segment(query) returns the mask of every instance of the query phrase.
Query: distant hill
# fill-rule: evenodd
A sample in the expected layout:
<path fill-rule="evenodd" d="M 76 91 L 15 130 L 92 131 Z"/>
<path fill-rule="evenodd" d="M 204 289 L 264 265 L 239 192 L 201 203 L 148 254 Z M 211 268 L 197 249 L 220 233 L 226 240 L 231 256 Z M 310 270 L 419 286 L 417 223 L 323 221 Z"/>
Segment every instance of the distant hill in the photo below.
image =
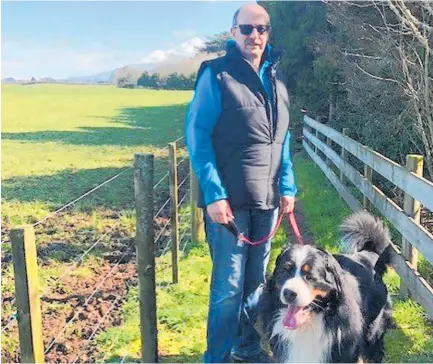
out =
<path fill-rule="evenodd" d="M 214 53 L 208 53 L 204 52 L 196 55 L 196 56 L 187 58 L 179 56 L 173 56 L 163 62 L 148 64 L 130 64 L 112 71 L 108 81 L 107 74 L 103 74 L 86 77 L 86 80 L 93 80 L 95 84 L 99 81 L 109 82 L 113 84 L 117 84 L 117 80 L 122 77 L 128 77 L 135 84 L 145 70 L 151 74 L 156 73 L 162 77 L 166 77 L 172 73 L 176 73 L 188 76 L 192 73 L 197 72 L 201 63 L 206 60 L 218 57 L 218 54 Z"/>
<path fill-rule="evenodd" d="M 8 78 L 4 78 L 0 81 L 3 83 L 8 84 L 13 84 L 17 83 L 17 80 L 16 79 L 11 77 L 6 77 Z"/>
<path fill-rule="evenodd" d="M 216 53 L 201 52 L 193 57 L 184 57 L 177 55 L 173 55 L 163 62 L 157 63 L 135 64 L 130 64 L 123 67 L 105 72 L 87 76 L 69 77 L 65 79 L 54 79 L 50 77 L 45 77 L 35 81 L 38 83 L 60 83 L 83 84 L 117 84 L 117 80 L 122 77 L 129 77 L 134 84 L 145 70 L 151 73 L 157 73 L 162 77 L 166 77 L 170 74 L 175 72 L 186 76 L 197 72 L 201 63 L 206 60 L 215 58 L 220 56 Z M 9 77 L 2 79 L 2 83 L 25 83 L 29 81 L 18 80 Z"/>
<path fill-rule="evenodd" d="M 85 76 L 77 77 L 71 77 L 61 80 L 57 80 L 64 83 L 81 83 L 90 84 L 107 83 L 111 83 L 111 82 L 114 72 L 113 70 L 105 72 L 94 75 Z"/>
<path fill-rule="evenodd" d="M 181 74 L 187 76 L 198 71 L 200 65 L 203 61 L 213 59 L 218 57 L 218 54 L 214 53 L 208 53 L 204 52 L 198 54 L 192 58 L 172 60 L 165 61 L 155 66 L 151 71 L 151 73 L 158 73 L 161 77 L 165 77 L 170 74 L 175 73 Z"/>

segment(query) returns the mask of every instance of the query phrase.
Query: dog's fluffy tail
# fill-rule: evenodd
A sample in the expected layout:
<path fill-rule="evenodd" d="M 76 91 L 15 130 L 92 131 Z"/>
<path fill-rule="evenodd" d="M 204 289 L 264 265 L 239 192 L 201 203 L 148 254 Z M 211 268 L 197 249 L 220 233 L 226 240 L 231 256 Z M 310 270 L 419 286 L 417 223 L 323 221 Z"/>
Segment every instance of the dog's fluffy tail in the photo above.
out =
<path fill-rule="evenodd" d="M 340 230 L 342 234 L 342 246 L 344 253 L 351 254 L 363 251 L 372 252 L 377 254 L 379 258 L 376 264 L 376 271 L 381 273 L 386 269 L 384 265 L 389 264 L 390 258 L 390 250 L 388 247 L 391 241 L 389 231 L 382 221 L 368 213 L 363 211 L 353 214 L 344 220 L 340 227 Z"/>

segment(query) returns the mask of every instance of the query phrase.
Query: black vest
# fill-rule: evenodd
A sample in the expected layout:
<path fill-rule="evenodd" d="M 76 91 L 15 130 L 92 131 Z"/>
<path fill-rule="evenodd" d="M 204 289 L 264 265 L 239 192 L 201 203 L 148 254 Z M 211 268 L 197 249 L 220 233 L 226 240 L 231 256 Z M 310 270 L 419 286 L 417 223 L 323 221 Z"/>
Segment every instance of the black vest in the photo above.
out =
<path fill-rule="evenodd" d="M 268 69 L 272 87 L 273 100 L 270 100 L 258 75 L 251 66 L 242 56 L 238 48 L 234 45 L 228 46 L 226 56 L 202 63 L 197 76 L 197 81 L 202 71 L 207 67 L 211 67 L 219 85 L 221 92 L 222 112 L 216 123 L 212 137 L 216 158 L 217 169 L 223 184 L 228 193 L 230 206 L 234 209 L 242 210 L 247 209 L 258 209 L 263 210 L 272 209 L 278 206 L 280 197 L 279 190 L 279 175 L 282 153 L 282 147 L 289 124 L 289 99 L 286 87 L 276 76 L 276 67 L 282 55 L 270 55 L 273 62 Z M 198 205 L 205 208 L 203 195 L 200 191 Z"/>

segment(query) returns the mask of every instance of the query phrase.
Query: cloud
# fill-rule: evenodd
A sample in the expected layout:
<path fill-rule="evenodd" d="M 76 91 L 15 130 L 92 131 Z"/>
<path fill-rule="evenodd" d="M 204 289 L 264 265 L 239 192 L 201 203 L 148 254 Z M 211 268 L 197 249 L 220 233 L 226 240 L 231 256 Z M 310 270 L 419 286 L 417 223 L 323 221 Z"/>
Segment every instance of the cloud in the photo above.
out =
<path fill-rule="evenodd" d="M 141 63 L 145 64 L 152 63 L 159 63 L 164 61 L 171 57 L 186 57 L 184 58 L 192 57 L 196 54 L 198 49 L 204 46 L 204 41 L 198 37 L 194 37 L 184 42 L 180 43 L 179 45 L 169 49 L 163 50 L 156 50 L 141 58 L 135 63 Z"/>
<path fill-rule="evenodd" d="M 39 78 L 43 77 L 64 78 L 74 76 L 84 76 L 104 72 L 130 64 L 141 63 L 145 64 L 162 62 L 171 57 L 192 57 L 196 52 L 197 48 L 203 46 L 204 42 L 199 37 L 194 37 L 171 48 L 151 51 L 143 56 L 143 52 L 139 50 L 132 50 L 128 51 L 104 47 L 100 45 L 94 45 L 89 49 L 77 49 L 64 44 L 58 44 L 50 48 L 46 46 L 42 47 L 23 41 L 7 41 L 2 44 L 2 77 L 12 77 L 22 79 L 27 79 L 33 77 Z"/>
<path fill-rule="evenodd" d="M 167 55 L 165 51 L 160 50 L 156 50 L 154 51 L 153 51 L 144 57 L 140 59 L 137 63 L 145 64 L 154 63 L 158 63 L 164 61 L 167 57 Z"/>

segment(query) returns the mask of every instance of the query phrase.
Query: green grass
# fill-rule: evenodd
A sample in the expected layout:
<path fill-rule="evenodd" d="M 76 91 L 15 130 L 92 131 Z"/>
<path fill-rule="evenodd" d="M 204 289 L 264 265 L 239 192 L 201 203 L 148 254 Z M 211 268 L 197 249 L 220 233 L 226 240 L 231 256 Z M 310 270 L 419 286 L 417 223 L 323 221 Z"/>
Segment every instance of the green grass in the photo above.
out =
<path fill-rule="evenodd" d="M 337 251 L 335 244 L 338 240 L 338 227 L 344 217 L 348 216 L 351 212 L 344 201 L 339 197 L 338 193 L 317 166 L 303 154 L 299 154 L 296 159 L 296 174 L 300 192 L 299 197 L 302 202 L 307 225 L 316 242 L 330 251 Z M 400 283 L 399 277 L 393 270 L 385 275 L 385 281 L 393 299 L 393 316 L 397 327 L 386 334 L 386 362 L 433 362 L 433 327 L 431 321 L 427 321 L 427 315 L 419 305 L 410 300 L 399 300 L 397 296 Z"/>
<path fill-rule="evenodd" d="M 165 173 L 167 152 L 160 154 L 159 150 L 182 134 L 187 106 L 193 93 L 187 91 L 153 91 L 140 89 L 134 90 L 121 89 L 109 86 L 37 85 L 2 85 L 2 199 L 3 205 L 2 222 L 8 226 L 28 222 L 32 223 L 45 216 L 49 211 L 68 202 L 131 165 L 134 153 L 154 151 L 161 158 L 155 168 L 158 176 Z M 124 188 L 126 193 L 112 193 L 113 187 L 104 188 L 85 201 L 83 208 L 90 210 L 97 206 L 115 209 L 129 209 L 132 203 L 131 173 L 114 182 L 114 190 L 121 192 Z"/>
<path fill-rule="evenodd" d="M 69 202 L 132 165 L 134 153 L 155 152 L 155 181 L 167 172 L 167 150 L 161 151 L 168 143 L 183 135 L 184 121 L 188 104 L 193 94 L 189 91 L 167 91 L 129 90 L 106 86 L 42 85 L 2 85 L 2 239 L 7 242 L 1 246 L 3 257 L 10 257 L 10 246 L 8 242 L 8 232 L 11 227 L 25 223 L 34 223 L 45 217 L 51 212 Z M 135 230 L 135 217 L 133 172 L 131 168 L 121 176 L 35 229 L 38 252 L 40 292 L 51 293 L 60 288 L 66 293 L 70 288 L 55 280 L 67 270 L 72 262 L 111 227 L 120 224 L 113 230 L 115 236 L 125 237 L 132 236 Z M 103 262 L 102 256 L 112 250 L 113 234 L 108 234 L 72 274 L 73 279 L 85 282 L 93 272 L 90 268 L 99 267 Z M 2 263 L 2 297 L 14 295 L 12 264 Z M 17 335 L 8 336 L 1 348 L 7 351 L 17 347 Z M 17 308 L 8 301 L 2 305 L 2 314 L 8 318 Z M 162 191 L 167 187 L 166 183 L 161 185 Z"/>
<path fill-rule="evenodd" d="M 206 242 L 193 245 L 186 254 L 181 257 L 179 266 L 180 278 L 178 284 L 171 284 L 171 255 L 169 254 L 157 259 L 156 266 L 160 269 L 167 268 L 157 276 L 158 331 L 159 353 L 161 362 L 199 362 L 205 349 L 206 337 L 206 324 L 211 267 L 211 263 Z M 125 356 L 128 361 L 139 361 L 140 356 L 139 315 L 138 307 L 137 288 L 132 288 L 129 293 L 127 302 L 124 308 L 124 323 L 119 327 L 113 327 L 97 336 L 98 348 L 102 353 L 109 351 L 110 355 L 108 361 L 117 362 Z M 273 269 L 275 259 L 288 239 L 281 228 L 274 240 L 269 271 Z"/>
<path fill-rule="evenodd" d="M 209 283 L 211 267 L 206 244 L 197 245 L 185 256 L 180 259 L 180 281 L 178 285 L 170 284 L 170 255 L 162 257 L 156 262 L 158 267 L 167 267 L 166 273 L 158 275 L 158 288 L 157 292 L 159 335 L 159 348 L 162 362 L 199 362 L 205 347 L 205 337 Z M 300 154 L 295 158 L 296 172 L 300 192 L 299 197 L 302 204 L 309 231 L 319 245 L 333 252 L 337 252 L 338 227 L 342 220 L 351 213 L 347 206 L 321 172 L 311 161 Z M 424 362 L 433 360 L 433 329 L 426 319 L 426 315 L 420 306 L 409 300 L 403 301 L 396 299 L 399 287 L 399 277 L 393 270 L 385 275 L 385 280 L 390 292 L 394 297 L 394 318 L 397 326 L 386 335 L 386 362 Z M 140 356 L 137 298 L 137 293 L 135 289 L 130 292 L 125 315 L 125 323 L 120 327 L 110 329 L 98 336 L 98 343 L 102 353 L 110 349 L 111 361 L 117 361 L 125 355 L 129 360 L 138 361 Z M 268 272 L 272 271 L 277 256 L 287 241 L 286 235 L 280 230 L 274 240 Z M 116 340 L 120 336 L 122 340 Z"/>
<path fill-rule="evenodd" d="M 9 228 L 16 224 L 36 222 L 50 212 L 131 165 L 133 153 L 154 151 L 157 155 L 157 176 L 166 172 L 166 151 L 161 152 L 162 147 L 182 134 L 187 105 L 192 92 L 133 90 L 119 89 L 107 86 L 17 85 L 3 85 L 2 132 L 2 181 L 3 227 Z M 67 269 L 67 264 L 113 224 L 120 222 L 118 234 L 131 237 L 134 233 L 134 217 L 132 173 L 128 172 L 90 196 L 71 210 L 51 220 L 36 232 L 40 259 L 40 290 L 54 289 L 59 283 L 54 280 Z M 157 267 L 167 269 L 157 274 L 159 341 L 161 362 L 199 362 L 205 347 L 206 318 L 211 264 L 206 244 L 194 244 L 180 260 L 180 282 L 176 285 L 171 284 L 170 254 L 157 258 Z M 319 244 L 332 252 L 336 251 L 337 227 L 350 211 L 318 168 L 301 154 L 295 158 L 296 174 L 308 229 Z M 394 312 L 397 328 L 387 335 L 387 361 L 433 361 L 433 333 L 422 309 L 411 301 L 401 301 L 394 298 Z M 114 362 L 125 356 L 127 361 L 139 361 L 140 345 L 137 288 L 132 286 L 122 307 L 122 323 L 98 334 L 96 341 L 101 358 Z M 100 265 L 101 257 L 111 248 L 108 236 L 75 272 L 74 279 L 86 280 L 93 272 L 89 267 Z M 280 230 L 274 240 L 269 270 L 273 269 L 275 259 L 288 239 Z M 11 265 L 3 269 L 2 293 L 8 295 L 14 293 Z M 399 277 L 391 271 L 385 278 L 391 294 L 398 294 Z M 17 338 L 3 336 L 2 350 L 17 349 Z M 13 314 L 15 307 L 6 301 L 1 309 L 5 317 Z M 51 309 L 68 309 L 52 305 Z M 8 246 L 4 245 L 3 252 L 8 253 Z M 119 212 L 120 218 L 112 215 Z"/>

